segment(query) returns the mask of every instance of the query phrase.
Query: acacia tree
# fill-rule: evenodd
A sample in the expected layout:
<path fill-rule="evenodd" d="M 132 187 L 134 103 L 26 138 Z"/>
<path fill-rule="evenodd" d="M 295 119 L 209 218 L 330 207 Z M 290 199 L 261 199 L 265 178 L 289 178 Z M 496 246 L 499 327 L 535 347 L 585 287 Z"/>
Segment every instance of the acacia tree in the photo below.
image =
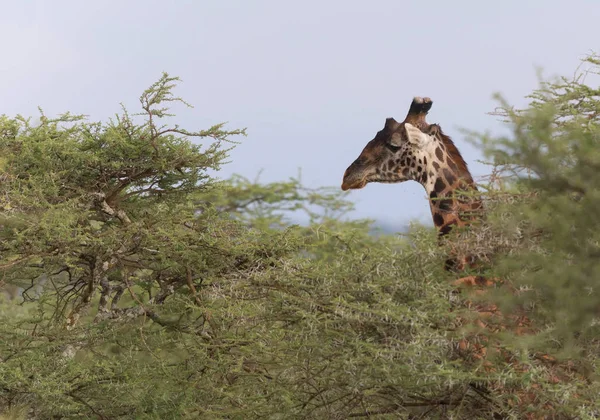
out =
<path fill-rule="evenodd" d="M 566 350 L 565 356 L 578 346 L 596 340 L 599 299 L 596 283 L 599 271 L 597 266 L 599 223 L 596 198 L 600 183 L 599 173 L 600 111 L 600 57 L 592 55 L 582 60 L 582 66 L 573 78 L 562 77 L 555 81 L 545 82 L 528 97 L 533 101 L 527 109 L 517 111 L 500 98 L 501 106 L 495 113 L 512 122 L 513 136 L 499 138 L 481 137 L 484 150 L 506 175 L 503 179 L 504 185 L 527 199 L 514 201 L 515 207 L 510 213 L 504 212 L 501 225 L 508 229 L 521 228 L 520 235 L 528 240 L 518 243 L 519 251 L 496 263 L 498 273 L 509 276 L 517 286 L 533 288 L 536 293 L 523 293 L 517 303 L 530 305 L 539 321 L 552 326 L 546 338 L 555 343 L 543 340 L 539 343 Z"/>
<path fill-rule="evenodd" d="M 229 150 L 223 147 L 231 136 L 244 134 L 243 130 L 226 131 L 221 123 L 203 131 L 190 132 L 177 126 L 162 125 L 161 121 L 170 114 L 164 104 L 184 101 L 172 95 L 175 79 L 165 74 L 140 97 L 143 113 L 132 117 L 125 111 L 107 124 L 85 122 L 83 117 L 66 114 L 52 120 L 42 114 L 39 124 L 33 125 L 29 119 L 2 117 L 1 147 L 3 158 L 3 265 L 5 281 L 24 280 L 33 284 L 43 274 L 59 298 L 54 309 L 55 318 L 73 327 L 94 301 L 97 306 L 97 319 L 117 317 L 144 310 L 141 305 L 126 307 L 118 306 L 126 289 L 135 297 L 132 285 L 143 285 L 151 303 L 161 303 L 176 289 L 186 285 L 192 290 L 201 273 L 220 269 L 235 257 L 235 247 L 221 249 L 222 258 L 217 261 L 198 259 L 196 250 L 211 248 L 211 239 L 201 220 L 213 217 L 210 213 L 199 216 L 187 197 L 191 193 L 212 188 L 215 183 L 207 172 L 218 168 Z M 189 142 L 193 138 L 214 140 L 206 147 Z M 233 229 L 229 236 L 235 236 L 235 228 L 225 225 L 222 229 Z M 134 123 L 139 116 L 145 119 L 141 124 Z"/>
<path fill-rule="evenodd" d="M 574 78 L 563 77 L 543 83 L 528 97 L 532 101 L 526 109 L 515 109 L 498 95 L 499 107 L 494 113 L 510 125 L 513 133 L 502 137 L 474 134 L 474 142 L 479 145 L 495 166 L 487 196 L 489 215 L 487 222 L 467 233 L 461 246 L 488 259 L 487 276 L 503 280 L 512 286 L 487 293 L 486 300 L 493 296 L 504 314 L 525 313 L 530 321 L 525 335 L 505 334 L 494 336 L 528 375 L 514 382 L 515 386 L 528 390 L 530 395 L 526 408 L 535 419 L 548 410 L 557 418 L 595 418 L 599 415 L 597 375 L 599 371 L 598 276 L 599 224 L 598 213 L 600 118 L 600 58 L 596 55 L 585 57 Z M 499 398 L 506 401 L 511 398 L 510 394 L 500 392 Z M 510 320 L 505 317 L 501 321 L 503 329 Z"/>

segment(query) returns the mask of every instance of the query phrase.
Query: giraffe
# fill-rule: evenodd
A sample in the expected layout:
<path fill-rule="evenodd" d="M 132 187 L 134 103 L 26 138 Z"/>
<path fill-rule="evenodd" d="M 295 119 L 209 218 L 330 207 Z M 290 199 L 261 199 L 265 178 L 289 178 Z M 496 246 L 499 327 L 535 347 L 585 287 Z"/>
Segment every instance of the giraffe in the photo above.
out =
<path fill-rule="evenodd" d="M 384 127 L 366 146 L 360 155 L 346 170 L 343 177 L 342 190 L 359 189 L 372 182 L 389 183 L 398 183 L 411 180 L 419 182 L 426 190 L 429 200 L 433 221 L 440 238 L 448 234 L 454 226 L 466 226 L 481 215 L 482 201 L 474 181 L 465 161 L 451 139 L 442 130 L 438 124 L 428 124 L 425 118 L 433 103 L 430 98 L 414 97 L 404 122 L 399 123 L 392 118 L 387 118 Z M 444 267 L 448 270 L 461 270 L 475 261 L 469 256 L 454 257 L 447 260 Z"/>
<path fill-rule="evenodd" d="M 415 97 L 403 122 L 399 123 L 392 118 L 387 118 L 384 127 L 364 148 L 360 155 L 345 171 L 341 187 L 344 191 L 363 188 L 370 182 L 387 183 L 399 183 L 411 180 L 421 183 L 427 193 L 434 224 L 441 242 L 455 226 L 466 226 L 483 217 L 483 203 L 476 185 L 464 159 L 450 137 L 445 135 L 438 124 L 428 124 L 425 119 L 434 102 L 429 98 Z M 467 354 L 469 348 L 476 359 L 485 359 L 488 352 L 488 348 L 492 343 L 470 338 L 459 340 L 458 346 L 462 353 Z M 459 272 L 468 266 L 473 267 L 476 263 L 472 257 L 454 254 L 444 263 L 447 271 Z M 475 322 L 482 328 L 488 328 L 487 320 L 491 316 L 506 319 L 498 310 L 497 306 L 492 304 L 473 308 L 483 317 Z M 467 276 L 455 281 L 453 285 L 488 287 L 497 283 L 496 279 L 489 279 L 479 276 Z M 509 314 L 508 318 L 519 320 L 517 331 L 518 335 L 529 332 L 528 319 L 516 314 Z M 533 398 L 528 392 L 519 393 L 524 405 Z M 540 355 L 545 362 L 553 363 L 555 359 L 546 355 Z M 551 376 L 550 381 L 556 383 L 556 376 Z"/>
<path fill-rule="evenodd" d="M 434 224 L 437 230 L 440 242 L 447 236 L 454 226 L 465 226 L 483 217 L 483 204 L 476 185 L 464 159 L 450 137 L 445 135 L 438 124 L 427 124 L 426 117 L 433 103 L 429 97 L 415 97 L 403 122 L 399 123 L 392 118 L 387 118 L 384 127 L 364 148 L 360 155 L 345 171 L 341 188 L 345 191 L 351 189 L 361 189 L 371 182 L 398 183 L 412 180 L 420 183 L 426 189 Z M 466 268 L 475 268 L 476 262 L 471 255 L 462 255 L 451 247 L 450 254 L 443 265 L 446 270 L 460 273 Z M 482 288 L 494 285 L 497 281 L 476 275 L 469 275 L 453 281 L 454 286 L 476 286 L 475 294 L 483 294 Z M 497 305 L 489 305 L 475 305 L 475 310 L 486 317 L 498 316 Z M 480 321 L 480 326 L 485 326 L 485 322 Z"/>

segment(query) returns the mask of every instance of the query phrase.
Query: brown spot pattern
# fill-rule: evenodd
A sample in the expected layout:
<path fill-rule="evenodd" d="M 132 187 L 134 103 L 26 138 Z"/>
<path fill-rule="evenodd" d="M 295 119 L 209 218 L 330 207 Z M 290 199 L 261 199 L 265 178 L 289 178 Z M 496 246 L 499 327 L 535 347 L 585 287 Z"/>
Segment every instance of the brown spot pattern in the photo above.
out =
<path fill-rule="evenodd" d="M 444 156 L 442 151 L 440 147 L 437 147 L 435 151 L 435 154 L 437 158 L 441 161 L 445 160 L 444 159 Z"/>
<path fill-rule="evenodd" d="M 443 179 L 438 177 L 436 180 L 434 187 L 434 192 L 435 190 L 438 194 L 442 192 L 446 187 L 446 186 L 443 180 L 441 180 Z"/>
<path fill-rule="evenodd" d="M 457 179 L 455 175 L 449 170 L 446 168 L 444 168 L 443 171 L 444 176 L 449 185 L 453 185 L 456 181 Z"/>

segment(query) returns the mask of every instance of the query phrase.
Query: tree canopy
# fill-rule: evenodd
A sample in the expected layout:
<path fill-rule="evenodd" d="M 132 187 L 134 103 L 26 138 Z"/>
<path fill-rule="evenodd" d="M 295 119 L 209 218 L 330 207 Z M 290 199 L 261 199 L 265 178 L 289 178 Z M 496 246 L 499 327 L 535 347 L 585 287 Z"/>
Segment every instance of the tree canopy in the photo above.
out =
<path fill-rule="evenodd" d="M 176 125 L 168 106 L 187 103 L 173 94 L 178 79 L 165 74 L 140 96 L 140 113 L 130 114 L 125 108 L 108 122 L 91 122 L 79 115 L 0 118 L 0 219 L 2 284 L 19 292 L 0 304 L 0 410 L 9 418 L 282 418 L 323 419 L 368 418 L 541 418 L 549 409 L 556 418 L 597 418 L 600 412 L 598 374 L 598 222 L 599 188 L 600 88 L 592 83 L 600 67 L 598 56 L 587 57 L 588 70 L 575 78 L 542 83 L 526 110 L 515 110 L 501 100 L 499 112 L 513 131 L 503 138 L 472 134 L 493 165 L 491 179 L 484 185 L 487 219 L 465 232 L 457 232 L 454 241 L 482 258 L 481 274 L 511 284 L 511 292 L 498 288 L 482 298 L 495 301 L 505 312 L 524 311 L 534 325 L 532 334 L 518 335 L 512 330 L 474 332 L 491 337 L 513 357 L 475 360 L 461 356 L 458 343 L 475 331 L 467 322 L 470 304 L 451 284 L 456 275 L 443 271 L 444 248 L 437 245 L 434 229 L 414 225 L 407 235 L 371 234 L 371 221 L 345 218 L 352 205 L 338 189 L 304 187 L 299 178 L 265 184 L 239 176 L 227 180 L 217 179 L 218 171 L 245 130 L 218 124 L 205 130 L 189 131 Z M 308 217 L 305 226 L 291 222 L 299 212 Z M 551 356 L 551 365 L 539 361 L 539 354 Z"/>

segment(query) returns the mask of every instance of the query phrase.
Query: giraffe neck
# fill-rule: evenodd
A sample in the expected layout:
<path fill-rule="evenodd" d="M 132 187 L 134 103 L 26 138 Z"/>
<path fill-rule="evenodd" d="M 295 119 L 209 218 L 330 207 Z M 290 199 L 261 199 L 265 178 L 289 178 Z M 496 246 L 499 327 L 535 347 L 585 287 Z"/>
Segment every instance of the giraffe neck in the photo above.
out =
<path fill-rule="evenodd" d="M 474 183 L 467 183 L 465 179 L 460 179 L 453 185 L 441 187 L 442 183 L 448 179 L 443 175 L 437 175 L 431 183 L 426 185 L 426 189 L 429 199 L 433 222 L 440 236 L 448 234 L 451 230 L 453 226 L 462 226 L 467 225 L 479 216 L 479 211 L 482 207 L 482 203 L 477 188 Z"/>
<path fill-rule="evenodd" d="M 429 198 L 431 211 L 434 224 L 438 232 L 438 237 L 441 243 L 442 238 L 450 232 L 454 226 L 464 226 L 469 224 L 474 220 L 481 217 L 482 202 L 475 184 L 470 175 L 461 177 L 457 174 L 451 176 L 456 178 L 455 183 L 448 183 L 450 174 L 442 171 L 434 175 L 432 182 L 425 185 Z M 444 263 L 445 270 L 459 272 L 466 268 L 475 266 L 475 260 L 473 256 L 451 251 Z"/>
<path fill-rule="evenodd" d="M 434 132 L 435 141 L 433 147 L 429 150 L 430 160 L 428 167 L 429 176 L 427 182 L 423 183 L 428 195 L 434 224 L 441 237 L 449 233 L 453 226 L 465 226 L 475 219 L 481 216 L 482 202 L 475 183 L 462 156 L 450 138 L 442 133 L 440 128 L 436 126 Z"/>

